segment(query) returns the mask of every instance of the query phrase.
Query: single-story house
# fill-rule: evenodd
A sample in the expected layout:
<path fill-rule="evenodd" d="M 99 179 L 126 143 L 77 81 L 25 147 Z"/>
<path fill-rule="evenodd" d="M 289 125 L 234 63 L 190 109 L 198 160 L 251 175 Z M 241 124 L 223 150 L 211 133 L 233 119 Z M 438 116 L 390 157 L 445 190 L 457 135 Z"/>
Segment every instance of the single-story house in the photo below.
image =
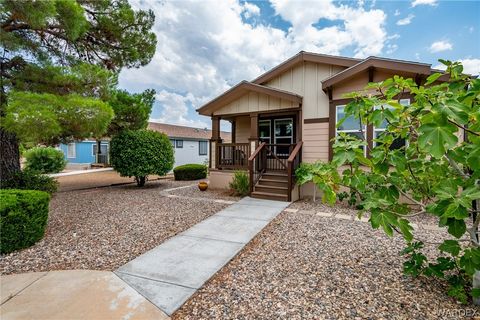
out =
<path fill-rule="evenodd" d="M 82 166 L 89 167 L 93 164 L 97 163 L 105 165 L 109 165 L 109 139 L 101 139 L 101 152 L 99 155 L 97 152 L 97 141 L 92 139 L 88 139 L 81 141 L 76 141 L 66 144 L 60 144 L 59 148 L 64 154 L 64 158 L 68 161 L 68 165 L 73 167 L 78 166 Z"/>
<path fill-rule="evenodd" d="M 175 162 L 174 167 L 185 164 L 195 163 L 198 164 L 208 164 L 208 162 L 210 151 L 209 140 L 212 135 L 212 131 L 205 128 L 203 129 L 184 126 L 167 124 L 163 123 L 149 122 L 148 129 L 164 133 L 169 137 L 175 152 Z M 230 132 L 221 132 L 226 141 L 230 142 Z"/>
<path fill-rule="evenodd" d="M 169 137 L 175 152 L 175 166 L 191 163 L 204 164 L 208 163 L 210 149 L 209 140 L 212 135 L 212 131 L 208 129 L 204 129 L 153 122 L 149 122 L 148 129 L 164 133 Z M 64 154 L 64 156 L 70 166 L 82 166 L 89 167 L 94 164 L 108 165 L 110 163 L 109 152 L 110 150 L 109 139 L 103 139 L 101 142 L 101 153 L 97 154 L 97 141 L 93 140 L 89 140 L 77 141 L 66 144 L 60 144 L 59 148 Z M 221 133 L 226 142 L 230 142 L 231 133 L 222 131 Z"/>
<path fill-rule="evenodd" d="M 212 122 L 210 169 L 210 188 L 226 188 L 233 175 L 233 170 L 248 170 L 250 178 L 250 196 L 255 197 L 292 201 L 313 191 L 313 187 L 299 188 L 295 183 L 294 171 L 300 162 L 329 161 L 332 157 L 332 140 L 340 131 L 354 135 L 360 132 L 357 121 L 346 120 L 340 128 L 336 127 L 337 122 L 344 117 L 344 106 L 350 101 L 342 96 L 346 93 L 361 90 L 370 82 L 378 82 L 396 75 L 411 78 L 420 84 L 431 74 L 439 71 L 432 69 L 430 64 L 375 57 L 359 59 L 312 53 L 302 51 L 289 59 L 251 81 L 243 81 L 196 110 L 199 114 L 210 117 Z M 226 143 L 219 129 L 221 120 L 231 121 L 232 139 L 231 143 Z M 369 145 L 373 145 L 373 139 L 385 129 L 369 126 L 365 129 Z M 411 95 L 407 94 L 399 98 L 401 103 L 410 104 Z"/>

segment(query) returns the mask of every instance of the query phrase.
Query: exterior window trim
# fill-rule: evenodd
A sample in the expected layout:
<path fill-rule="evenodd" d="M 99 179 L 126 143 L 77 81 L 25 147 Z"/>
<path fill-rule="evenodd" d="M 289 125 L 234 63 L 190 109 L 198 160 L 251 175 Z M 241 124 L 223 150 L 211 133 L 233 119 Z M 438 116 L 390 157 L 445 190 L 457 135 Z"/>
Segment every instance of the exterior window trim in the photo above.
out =
<path fill-rule="evenodd" d="M 360 129 L 356 130 L 346 129 L 348 130 L 338 130 L 337 126 L 338 122 L 338 108 L 341 107 L 345 108 L 346 106 L 346 104 L 342 104 L 338 105 L 335 105 L 335 133 L 334 138 L 336 138 L 337 137 L 339 132 L 344 133 L 362 133 L 362 131 Z M 367 142 L 368 144 L 367 127 L 365 124 L 363 127 L 363 133 L 365 137 L 365 142 Z M 367 153 L 367 146 L 364 146 L 363 150 L 364 152 L 365 157 Z"/>
<path fill-rule="evenodd" d="M 377 142 L 375 140 L 377 137 L 379 133 L 386 131 L 386 127 L 384 128 L 380 128 L 373 126 L 373 130 L 372 143 L 373 147 L 375 147 L 377 146 Z M 410 105 L 411 101 L 411 99 L 409 98 L 405 98 L 403 99 L 399 99 L 398 101 L 401 105 L 402 103 L 402 101 L 408 101 L 408 104 L 405 105 Z M 408 140 L 405 141 L 405 146 L 408 146 Z M 379 108 L 379 106 L 375 106 L 375 108 Z"/>
<path fill-rule="evenodd" d="M 264 120 L 259 120 L 259 129 L 260 127 L 260 123 L 268 123 L 268 132 L 269 132 L 268 136 L 264 137 L 259 137 L 259 140 L 267 140 L 268 138 L 268 143 L 266 144 L 271 144 L 271 126 L 271 119 L 262 119 Z"/>
<path fill-rule="evenodd" d="M 206 141 L 198 141 L 199 145 L 199 154 L 200 156 L 204 156 L 208 155 L 208 142 Z M 204 152 L 202 152 L 202 145 L 204 145 Z"/>
<path fill-rule="evenodd" d="M 175 140 L 175 147 L 178 148 L 183 148 L 183 142 L 185 141 L 181 140 Z"/>
<path fill-rule="evenodd" d="M 273 130 L 274 136 L 274 144 L 277 144 L 277 139 L 279 138 L 281 139 L 290 138 L 290 144 L 293 144 L 294 139 L 293 120 L 294 122 L 293 117 L 289 117 L 291 118 L 284 118 L 274 119 L 274 126 Z M 277 136 L 275 133 L 276 125 L 277 121 L 283 121 L 286 120 L 290 120 L 292 123 L 292 130 L 291 135 L 287 136 Z"/>
<path fill-rule="evenodd" d="M 74 159 L 76 158 L 76 143 L 74 142 L 72 142 L 67 144 L 67 158 Z M 70 152 L 71 151 L 73 152 Z"/>

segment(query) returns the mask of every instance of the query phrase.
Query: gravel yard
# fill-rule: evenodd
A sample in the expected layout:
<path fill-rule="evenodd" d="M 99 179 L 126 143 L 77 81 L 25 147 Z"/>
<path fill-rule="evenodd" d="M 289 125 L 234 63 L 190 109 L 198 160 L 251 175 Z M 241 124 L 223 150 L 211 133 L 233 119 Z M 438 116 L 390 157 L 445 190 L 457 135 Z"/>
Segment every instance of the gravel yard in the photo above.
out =
<path fill-rule="evenodd" d="M 205 191 L 200 191 L 196 184 L 192 186 L 171 191 L 168 192 L 169 194 L 192 198 L 204 198 L 220 200 L 237 201 L 241 199 L 240 197 L 231 196 L 229 191 L 223 190 L 208 189 Z M 192 182 L 190 180 L 190 185 Z"/>
<path fill-rule="evenodd" d="M 185 230 L 227 206 L 220 203 L 183 198 L 172 199 L 162 195 L 163 190 L 180 186 L 191 185 L 192 181 L 178 182 L 164 179 L 148 182 L 142 189 L 133 184 L 83 190 L 59 192 L 51 200 L 49 219 L 45 237 L 32 247 L 6 255 L 0 256 L 0 274 L 21 273 L 25 272 L 67 269 L 80 269 L 113 270 L 161 243 L 170 237 Z M 69 189 L 75 187 L 71 179 L 80 179 L 80 184 L 86 184 L 84 179 L 93 179 L 92 185 L 97 186 L 102 181 L 117 181 L 121 178 L 107 174 L 91 174 L 67 177 Z"/>
<path fill-rule="evenodd" d="M 236 257 L 199 290 L 183 307 L 174 314 L 173 319 L 278 319 L 313 319 L 440 319 L 443 312 L 462 309 L 480 314 L 480 309 L 469 306 L 460 305 L 446 295 L 443 284 L 424 278 L 413 279 L 402 275 L 403 258 L 398 253 L 405 247 L 402 237 L 389 238 L 381 231 L 372 229 L 368 223 L 321 216 L 305 213 L 284 211 L 271 223 Z M 421 241 L 438 242 L 438 231 L 421 230 Z M 426 252 L 430 257 L 437 253 L 432 245 L 427 245 Z M 336 207 L 336 214 L 351 214 L 348 210 L 342 210 Z M 306 205 L 296 202 L 290 208 Z"/>
<path fill-rule="evenodd" d="M 347 205 L 342 203 L 337 204 L 333 207 L 322 203 L 320 197 L 318 197 L 315 203 L 310 199 L 303 199 L 298 201 L 291 204 L 290 207 L 291 208 L 316 212 L 325 212 L 347 214 L 351 215 L 356 216 L 358 215 L 358 211 L 351 208 Z M 430 214 L 424 214 L 408 218 L 412 223 L 423 224 L 434 226 L 438 226 L 439 218 Z M 363 217 L 369 218 L 369 212 L 365 212 L 362 216 Z"/>

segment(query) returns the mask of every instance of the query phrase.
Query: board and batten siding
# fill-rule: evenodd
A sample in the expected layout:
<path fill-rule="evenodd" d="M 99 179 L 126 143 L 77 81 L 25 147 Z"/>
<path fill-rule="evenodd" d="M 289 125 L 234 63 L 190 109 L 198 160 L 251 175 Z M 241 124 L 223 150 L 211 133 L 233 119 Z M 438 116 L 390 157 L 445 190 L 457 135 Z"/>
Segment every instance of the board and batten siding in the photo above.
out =
<path fill-rule="evenodd" d="M 235 135 L 236 143 L 247 143 L 249 142 L 250 132 L 250 117 L 248 116 L 239 116 L 235 118 L 236 124 L 235 126 L 236 130 Z"/>
<path fill-rule="evenodd" d="M 326 122 L 322 123 L 305 123 L 303 126 L 303 156 L 302 161 L 311 163 L 320 160 L 327 162 L 328 161 L 329 141 L 329 124 Z"/>
<path fill-rule="evenodd" d="M 269 96 L 263 93 L 249 92 L 218 110 L 214 111 L 214 115 L 225 115 L 243 113 L 266 111 L 274 110 L 295 108 L 299 106 L 295 103 L 287 100 Z"/>
<path fill-rule="evenodd" d="M 265 85 L 274 88 L 289 91 L 297 94 L 303 96 L 302 109 L 303 119 L 325 118 L 329 116 L 329 102 L 328 95 L 322 89 L 322 80 L 323 80 L 341 71 L 346 68 L 309 62 L 303 62 L 286 71 L 280 75 L 266 83 Z"/>

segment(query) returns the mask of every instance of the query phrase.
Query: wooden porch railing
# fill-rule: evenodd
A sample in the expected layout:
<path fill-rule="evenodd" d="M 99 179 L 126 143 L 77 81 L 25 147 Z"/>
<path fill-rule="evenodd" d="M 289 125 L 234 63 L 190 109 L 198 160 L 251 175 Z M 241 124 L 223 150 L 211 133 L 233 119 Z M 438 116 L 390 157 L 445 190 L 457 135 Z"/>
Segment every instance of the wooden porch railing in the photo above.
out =
<path fill-rule="evenodd" d="M 248 159 L 249 167 L 249 171 L 250 193 L 252 193 L 254 186 L 260 178 L 262 173 L 264 173 L 266 169 L 266 154 L 265 149 L 266 143 L 262 142 Z"/>
<path fill-rule="evenodd" d="M 216 147 L 216 168 L 219 169 L 244 170 L 248 170 L 248 160 L 250 153 L 250 143 L 219 143 Z"/>
<path fill-rule="evenodd" d="M 295 180 L 295 172 L 299 165 L 301 161 L 301 150 L 303 143 L 303 141 L 299 141 L 295 146 L 293 150 L 290 154 L 287 160 L 287 164 L 288 186 L 288 201 L 292 200 L 291 194 L 294 186 Z"/>

